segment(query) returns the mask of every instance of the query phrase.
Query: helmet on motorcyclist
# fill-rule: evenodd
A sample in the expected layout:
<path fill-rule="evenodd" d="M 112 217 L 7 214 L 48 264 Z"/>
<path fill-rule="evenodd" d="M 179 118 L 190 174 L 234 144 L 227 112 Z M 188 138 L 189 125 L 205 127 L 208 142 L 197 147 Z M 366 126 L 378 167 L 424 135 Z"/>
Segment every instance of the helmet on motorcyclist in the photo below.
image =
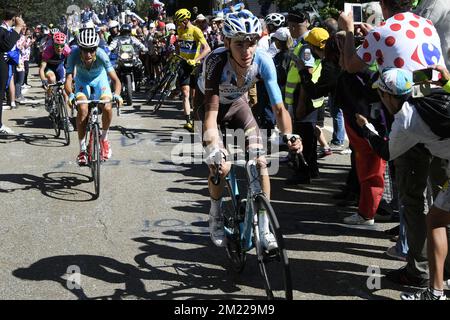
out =
<path fill-rule="evenodd" d="M 131 33 L 132 28 L 131 27 L 129 24 L 122 24 L 122 26 L 120 28 L 120 34 L 123 35 L 130 35 Z"/>

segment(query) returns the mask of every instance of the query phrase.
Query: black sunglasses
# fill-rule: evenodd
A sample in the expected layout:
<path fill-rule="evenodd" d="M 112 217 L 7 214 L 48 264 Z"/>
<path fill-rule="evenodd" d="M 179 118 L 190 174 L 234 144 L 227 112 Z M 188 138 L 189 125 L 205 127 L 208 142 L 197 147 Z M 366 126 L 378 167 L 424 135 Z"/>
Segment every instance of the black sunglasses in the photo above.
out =
<path fill-rule="evenodd" d="M 82 51 L 90 53 L 94 53 L 97 49 L 96 47 L 92 48 L 81 48 Z"/>

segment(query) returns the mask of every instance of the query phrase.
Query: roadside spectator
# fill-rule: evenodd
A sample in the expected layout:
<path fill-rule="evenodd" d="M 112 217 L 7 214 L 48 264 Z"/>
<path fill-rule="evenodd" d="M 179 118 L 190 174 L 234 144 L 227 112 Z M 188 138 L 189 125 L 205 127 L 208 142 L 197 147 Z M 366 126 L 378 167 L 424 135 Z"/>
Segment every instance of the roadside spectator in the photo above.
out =
<path fill-rule="evenodd" d="M 360 26 L 368 33 L 363 44 L 357 53 L 354 46 L 355 40 L 354 36 L 355 30 L 352 18 L 344 13 L 340 14 L 339 23 L 341 28 L 346 31 L 345 52 L 345 65 L 347 70 L 352 73 L 366 69 L 368 65 L 376 62 L 381 73 L 385 68 L 400 68 L 411 71 L 422 69 L 426 66 L 432 64 L 444 65 L 444 59 L 438 34 L 431 21 L 410 12 L 412 1 L 406 0 L 397 1 L 393 0 L 381 0 L 380 3 L 386 23 L 373 29 L 365 23 Z M 405 285 L 426 286 L 428 282 L 428 265 L 426 255 L 426 225 L 425 216 L 430 205 L 425 199 L 428 178 L 431 172 L 440 168 L 432 167 L 440 162 L 433 161 L 428 151 L 419 144 L 403 154 L 395 160 L 396 179 L 399 192 L 399 201 L 404 210 L 407 237 L 409 249 L 407 257 L 407 265 L 403 268 L 388 273 L 387 278 L 394 282 Z M 438 185 L 438 181 L 432 181 L 433 185 Z M 422 32 L 413 31 L 416 29 Z"/>
<path fill-rule="evenodd" d="M 441 41 L 442 49 L 443 54 L 447 69 L 450 69 L 450 3 L 448 0 L 421 0 L 418 7 L 415 9 L 416 14 L 432 21 L 436 29 Z"/>
<path fill-rule="evenodd" d="M 13 48 L 20 37 L 20 32 L 24 25 L 23 19 L 21 18 L 17 9 L 9 7 L 4 9 L 2 18 L 3 22 L 0 28 L 0 134 L 14 134 L 13 130 L 6 126 L 2 122 L 2 118 L 3 102 L 6 86 L 8 79 L 8 66 L 6 52 L 10 51 Z"/>

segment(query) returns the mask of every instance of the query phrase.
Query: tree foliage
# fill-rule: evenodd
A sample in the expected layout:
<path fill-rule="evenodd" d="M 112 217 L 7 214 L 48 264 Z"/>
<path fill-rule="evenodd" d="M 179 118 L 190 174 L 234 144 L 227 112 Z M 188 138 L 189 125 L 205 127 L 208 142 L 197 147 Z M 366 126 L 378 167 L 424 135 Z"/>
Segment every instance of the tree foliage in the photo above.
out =
<path fill-rule="evenodd" d="M 78 5 L 81 9 L 88 5 L 92 4 L 90 0 L 15 0 L 14 2 L 9 0 L 0 0 L 0 8 L 13 5 L 21 10 L 24 19 L 28 26 L 34 26 L 43 23 L 48 25 L 50 23 L 57 23 L 62 15 L 66 13 L 67 8 L 71 5 Z"/>

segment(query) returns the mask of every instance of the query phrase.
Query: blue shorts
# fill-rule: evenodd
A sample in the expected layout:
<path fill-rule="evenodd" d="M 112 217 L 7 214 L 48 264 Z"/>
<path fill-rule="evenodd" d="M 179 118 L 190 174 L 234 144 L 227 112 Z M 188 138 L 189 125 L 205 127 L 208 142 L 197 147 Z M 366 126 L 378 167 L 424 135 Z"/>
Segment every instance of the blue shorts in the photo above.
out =
<path fill-rule="evenodd" d="M 102 72 L 99 76 L 94 79 L 89 81 L 75 77 L 75 94 L 77 98 L 83 93 L 87 98 L 91 100 L 108 99 L 112 99 L 112 93 L 106 72 Z M 91 89 L 95 90 L 91 94 Z"/>
<path fill-rule="evenodd" d="M 56 77 L 56 82 L 60 81 L 64 82 L 65 78 L 65 72 L 64 63 L 62 63 L 58 65 L 47 65 L 47 66 L 44 72 L 46 76 L 49 71 L 50 71 L 54 73 Z"/>

